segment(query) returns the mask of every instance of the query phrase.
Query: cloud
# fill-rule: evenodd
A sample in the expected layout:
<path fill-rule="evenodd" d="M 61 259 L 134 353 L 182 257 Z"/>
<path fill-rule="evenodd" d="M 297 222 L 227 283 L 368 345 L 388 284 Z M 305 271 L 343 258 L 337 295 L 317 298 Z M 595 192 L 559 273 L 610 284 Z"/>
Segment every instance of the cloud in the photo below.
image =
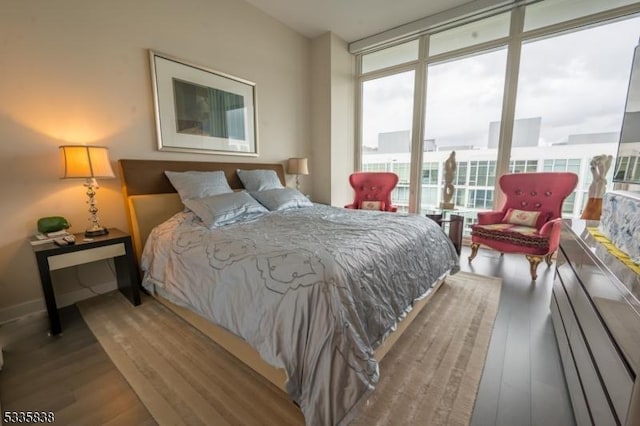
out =
<path fill-rule="evenodd" d="M 619 132 L 623 113 L 633 52 L 640 36 L 640 17 L 628 20 L 536 40 L 524 42 L 522 50 L 516 110 L 516 118 L 542 117 L 541 138 L 548 142 L 565 141 L 569 134 Z M 501 120 L 502 102 L 506 64 L 506 48 L 433 65 L 428 66 L 425 138 L 434 139 L 441 145 L 487 145 L 489 122 Z M 413 100 L 413 71 L 366 82 L 363 89 L 363 134 L 365 146 L 377 146 L 377 133 L 411 129 Z"/>

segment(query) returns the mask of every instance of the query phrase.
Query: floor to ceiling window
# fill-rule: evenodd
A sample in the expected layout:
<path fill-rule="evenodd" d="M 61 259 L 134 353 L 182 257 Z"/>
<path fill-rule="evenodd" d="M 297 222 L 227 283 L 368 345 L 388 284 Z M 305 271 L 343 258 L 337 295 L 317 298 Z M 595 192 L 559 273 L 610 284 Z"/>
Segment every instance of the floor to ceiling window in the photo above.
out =
<path fill-rule="evenodd" d="M 506 63 L 506 48 L 502 48 L 448 61 L 429 65 L 427 71 L 427 86 L 424 135 L 425 141 L 422 165 L 422 176 L 429 170 L 433 176 L 434 163 L 438 168 L 454 150 L 457 154 L 457 177 L 455 199 L 455 205 L 464 208 L 485 209 L 492 206 L 495 180 L 496 148 L 498 144 L 498 133 L 494 130 L 501 120 L 501 115 Z M 442 196 L 442 179 L 436 177 L 427 182 L 423 179 L 420 186 L 421 194 L 419 211 L 429 213 L 440 204 Z M 465 151 L 473 151 L 473 156 L 464 154 Z"/>
<path fill-rule="evenodd" d="M 409 205 L 410 166 L 415 84 L 415 67 L 410 64 L 418 59 L 419 41 L 414 40 L 362 57 L 362 72 L 371 72 L 368 77 L 362 81 L 361 90 L 361 167 L 361 171 L 383 171 L 396 173 L 399 177 L 398 185 L 391 195 L 392 202 L 398 207 L 398 211 L 404 212 L 408 211 Z M 392 71 L 376 72 L 392 66 Z"/>
<path fill-rule="evenodd" d="M 515 115 L 516 123 L 529 121 L 534 123 L 522 137 L 514 137 L 512 142 L 511 159 L 522 160 L 533 157 L 540 159 L 540 171 L 571 171 L 581 177 L 578 188 L 564 203 L 563 212 L 567 215 L 579 215 L 588 199 L 588 188 L 592 180 L 589 165 L 591 157 L 601 154 L 616 156 L 631 65 L 631 56 L 640 36 L 640 17 L 629 19 L 525 42 L 522 46 Z M 608 173 L 607 180 L 611 182 L 614 169 L 613 164 Z"/>
<path fill-rule="evenodd" d="M 384 171 L 397 173 L 399 177 L 398 185 L 392 194 L 392 202 L 397 206 L 399 211 L 407 211 L 409 202 L 410 160 L 410 150 L 413 107 L 415 71 L 407 71 L 366 81 L 362 84 L 362 171 Z"/>
<path fill-rule="evenodd" d="M 420 213 L 436 210 L 442 200 L 443 164 L 452 151 L 456 151 L 457 168 L 455 200 L 456 208 L 473 222 L 477 211 L 494 208 L 496 176 L 501 172 L 574 171 L 579 175 L 580 185 L 564 206 L 565 216 L 580 216 L 590 182 L 589 159 L 598 154 L 616 154 L 633 51 L 640 38 L 640 2 L 627 0 L 545 0 L 531 5 L 514 7 L 511 11 L 440 31 L 427 31 L 416 39 L 388 48 L 360 55 L 360 75 L 359 122 L 361 170 L 397 170 L 401 183 L 393 198 L 403 209 Z"/>

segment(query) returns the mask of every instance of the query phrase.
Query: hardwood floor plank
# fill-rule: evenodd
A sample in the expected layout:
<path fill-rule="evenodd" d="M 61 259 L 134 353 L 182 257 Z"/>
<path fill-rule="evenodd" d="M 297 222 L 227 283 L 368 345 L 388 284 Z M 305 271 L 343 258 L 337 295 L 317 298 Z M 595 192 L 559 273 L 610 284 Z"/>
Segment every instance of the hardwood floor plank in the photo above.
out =
<path fill-rule="evenodd" d="M 23 377 L 13 374 L 13 377 L 6 381 L 6 387 L 12 391 L 7 396 L 8 403 L 14 400 L 19 400 L 27 396 L 35 389 L 43 389 L 48 387 L 57 388 L 66 386 L 65 381 L 74 377 L 84 371 L 89 375 L 100 374 L 106 368 L 111 368 L 108 358 L 105 358 L 104 353 L 98 351 L 99 345 L 88 347 L 80 351 L 76 351 L 67 356 L 62 356 L 57 359 L 54 366 L 48 366 L 44 370 L 39 366 L 27 369 Z M 12 357 L 7 359 L 7 363 L 12 361 Z"/>
<path fill-rule="evenodd" d="M 0 398 L 2 398 L 2 408 L 6 411 L 44 411 L 56 413 L 68 405 L 73 404 L 76 400 L 74 394 L 70 391 L 62 387 L 48 386 L 48 387 L 37 389 L 30 394 L 18 399 L 13 399 L 5 398 L 5 395 L 10 395 L 5 386 L 0 394 Z"/>
<path fill-rule="evenodd" d="M 506 321 L 499 322 L 500 311 L 499 311 L 494 327 L 494 331 L 490 343 L 484 367 L 483 375 L 478 392 L 470 425 L 477 426 L 493 425 L 496 421 L 498 403 L 502 381 L 505 343 L 507 336 L 507 330 Z"/>
<path fill-rule="evenodd" d="M 505 295 L 506 302 L 512 305 L 507 318 L 507 334 L 504 349 L 502 379 L 495 422 L 496 425 L 514 425 L 527 426 L 531 424 L 531 384 L 530 353 L 531 349 L 530 342 L 530 308 L 529 304 L 531 295 L 534 288 L 530 282 L 530 278 L 527 273 L 524 277 L 511 278 L 510 283 L 506 290 Z"/>
<path fill-rule="evenodd" d="M 510 385 L 512 390 L 516 389 L 529 392 L 531 379 L 530 362 L 530 311 L 527 299 L 530 293 L 528 289 L 514 288 L 516 293 L 513 299 L 517 305 L 509 312 L 507 338 L 505 346 L 503 369 L 503 383 Z"/>
<path fill-rule="evenodd" d="M 0 374 L 0 396 L 3 411 L 52 411 L 56 416 L 56 424 L 66 424 L 84 418 L 91 424 L 100 424 L 104 419 L 116 417 L 120 411 L 132 410 L 144 422 L 148 422 L 151 416 L 113 364 L 84 322 L 75 305 L 58 310 L 65 327 L 63 335 L 52 337 L 47 335 L 48 323 L 46 316 L 33 315 L 12 323 L 0 325 L 0 335 L 4 343 L 5 365 Z M 123 407 L 117 411 L 106 411 L 102 408 L 114 400 L 119 401 Z M 100 418 L 94 417 L 97 413 L 101 413 Z M 114 384 L 105 386 L 106 382 Z"/>
<path fill-rule="evenodd" d="M 504 288 L 509 285 L 504 277 L 499 309 L 497 314 L 484 368 L 483 376 L 480 385 L 471 422 L 472 426 L 479 426 L 492 425 L 496 423 L 496 419 L 504 366 L 505 349 L 508 335 L 508 326 L 512 308 L 511 293 Z M 504 267 L 504 258 L 497 253 L 484 250 L 480 250 L 473 264 L 469 265 L 464 252 L 468 252 L 468 248 L 464 247 L 461 257 L 461 266 L 463 270 L 472 270 L 487 275 L 502 276 Z"/>
<path fill-rule="evenodd" d="M 532 286 L 528 272 L 528 264 L 523 256 L 506 254 L 502 257 L 498 252 L 481 249 L 471 265 L 464 261 L 469 252 L 469 247 L 463 247 L 461 269 L 503 278 L 503 284 L 500 305 L 475 405 L 471 424 L 477 426 L 510 424 L 555 426 L 574 425 L 574 421 L 550 317 L 549 306 L 555 266 L 539 265 L 537 282 Z"/>
<path fill-rule="evenodd" d="M 115 416 L 105 422 L 104 421 L 104 426 L 129 426 L 133 425 L 142 426 L 154 426 L 158 424 L 149 414 L 147 410 L 140 404 L 133 404 L 129 407 L 118 413 L 115 413 Z"/>
<path fill-rule="evenodd" d="M 519 389 L 514 387 L 507 383 L 503 382 L 501 386 L 500 398 L 495 425 L 500 426 L 511 426 L 516 425 L 523 426 L 531 424 L 531 405 L 529 393 L 524 393 Z"/>
<path fill-rule="evenodd" d="M 548 323 L 549 330 L 543 330 L 532 336 L 532 346 L 536 350 L 532 350 L 531 365 L 532 384 L 531 388 L 532 420 L 532 425 L 569 425 L 575 423 L 566 385 L 563 381 L 561 387 L 558 383 L 558 377 L 563 377 L 563 372 L 561 364 L 555 361 L 559 356 L 557 343 L 550 319 Z"/>
<path fill-rule="evenodd" d="M 114 413 L 118 413 L 137 401 L 136 395 L 130 392 L 113 395 L 107 399 L 95 397 L 85 398 L 72 405 L 67 407 L 59 412 L 58 416 L 61 424 L 66 424 L 70 426 L 97 425 L 101 425 L 109 421 L 114 415 Z"/>

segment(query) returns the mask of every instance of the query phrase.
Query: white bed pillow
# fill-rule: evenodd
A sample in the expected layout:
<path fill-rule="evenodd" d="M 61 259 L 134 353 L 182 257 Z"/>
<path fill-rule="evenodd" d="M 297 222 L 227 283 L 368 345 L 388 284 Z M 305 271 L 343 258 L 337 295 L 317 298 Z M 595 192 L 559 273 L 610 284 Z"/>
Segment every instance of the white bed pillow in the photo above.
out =
<path fill-rule="evenodd" d="M 233 192 L 195 199 L 189 199 L 184 202 L 186 207 L 195 213 L 204 223 L 209 228 L 217 226 L 227 225 L 245 219 L 253 217 L 258 214 L 265 213 L 269 211 L 254 199 L 247 192 Z"/>
<path fill-rule="evenodd" d="M 165 174 L 180 196 L 183 203 L 187 200 L 207 197 L 227 193 L 233 192 L 228 183 L 225 175 L 223 171 L 211 171 L 207 172 L 191 171 L 181 172 L 165 171 Z"/>
<path fill-rule="evenodd" d="M 314 204 L 305 196 L 297 190 L 290 188 L 276 188 L 262 191 L 252 192 L 251 196 L 257 200 L 268 209 L 271 211 L 277 211 L 295 208 L 309 207 Z"/>
<path fill-rule="evenodd" d="M 239 169 L 236 171 L 245 189 L 250 192 L 260 191 L 278 188 L 284 188 L 278 177 L 277 173 L 273 170 L 265 170 L 261 169 L 255 170 L 243 170 Z"/>

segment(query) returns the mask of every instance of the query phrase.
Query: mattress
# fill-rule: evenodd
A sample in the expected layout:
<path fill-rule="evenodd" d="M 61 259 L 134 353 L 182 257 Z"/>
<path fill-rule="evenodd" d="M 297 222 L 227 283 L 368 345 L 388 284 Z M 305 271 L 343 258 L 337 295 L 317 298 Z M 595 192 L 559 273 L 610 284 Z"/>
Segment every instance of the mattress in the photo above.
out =
<path fill-rule="evenodd" d="M 435 282 L 445 274 L 458 272 L 459 259 L 452 244 L 436 223 L 422 216 L 341 209 L 316 204 L 312 207 L 267 213 L 241 222 L 208 230 L 192 212 L 181 212 L 154 229 L 148 239 L 142 256 L 143 284 L 148 290 L 159 287 L 164 297 L 189 308 L 247 341 L 268 364 L 286 371 L 288 393 L 301 408 L 307 424 L 340 424 L 367 391 L 375 386 L 379 373 L 374 351 L 412 307 L 414 301 L 426 296 Z"/>

